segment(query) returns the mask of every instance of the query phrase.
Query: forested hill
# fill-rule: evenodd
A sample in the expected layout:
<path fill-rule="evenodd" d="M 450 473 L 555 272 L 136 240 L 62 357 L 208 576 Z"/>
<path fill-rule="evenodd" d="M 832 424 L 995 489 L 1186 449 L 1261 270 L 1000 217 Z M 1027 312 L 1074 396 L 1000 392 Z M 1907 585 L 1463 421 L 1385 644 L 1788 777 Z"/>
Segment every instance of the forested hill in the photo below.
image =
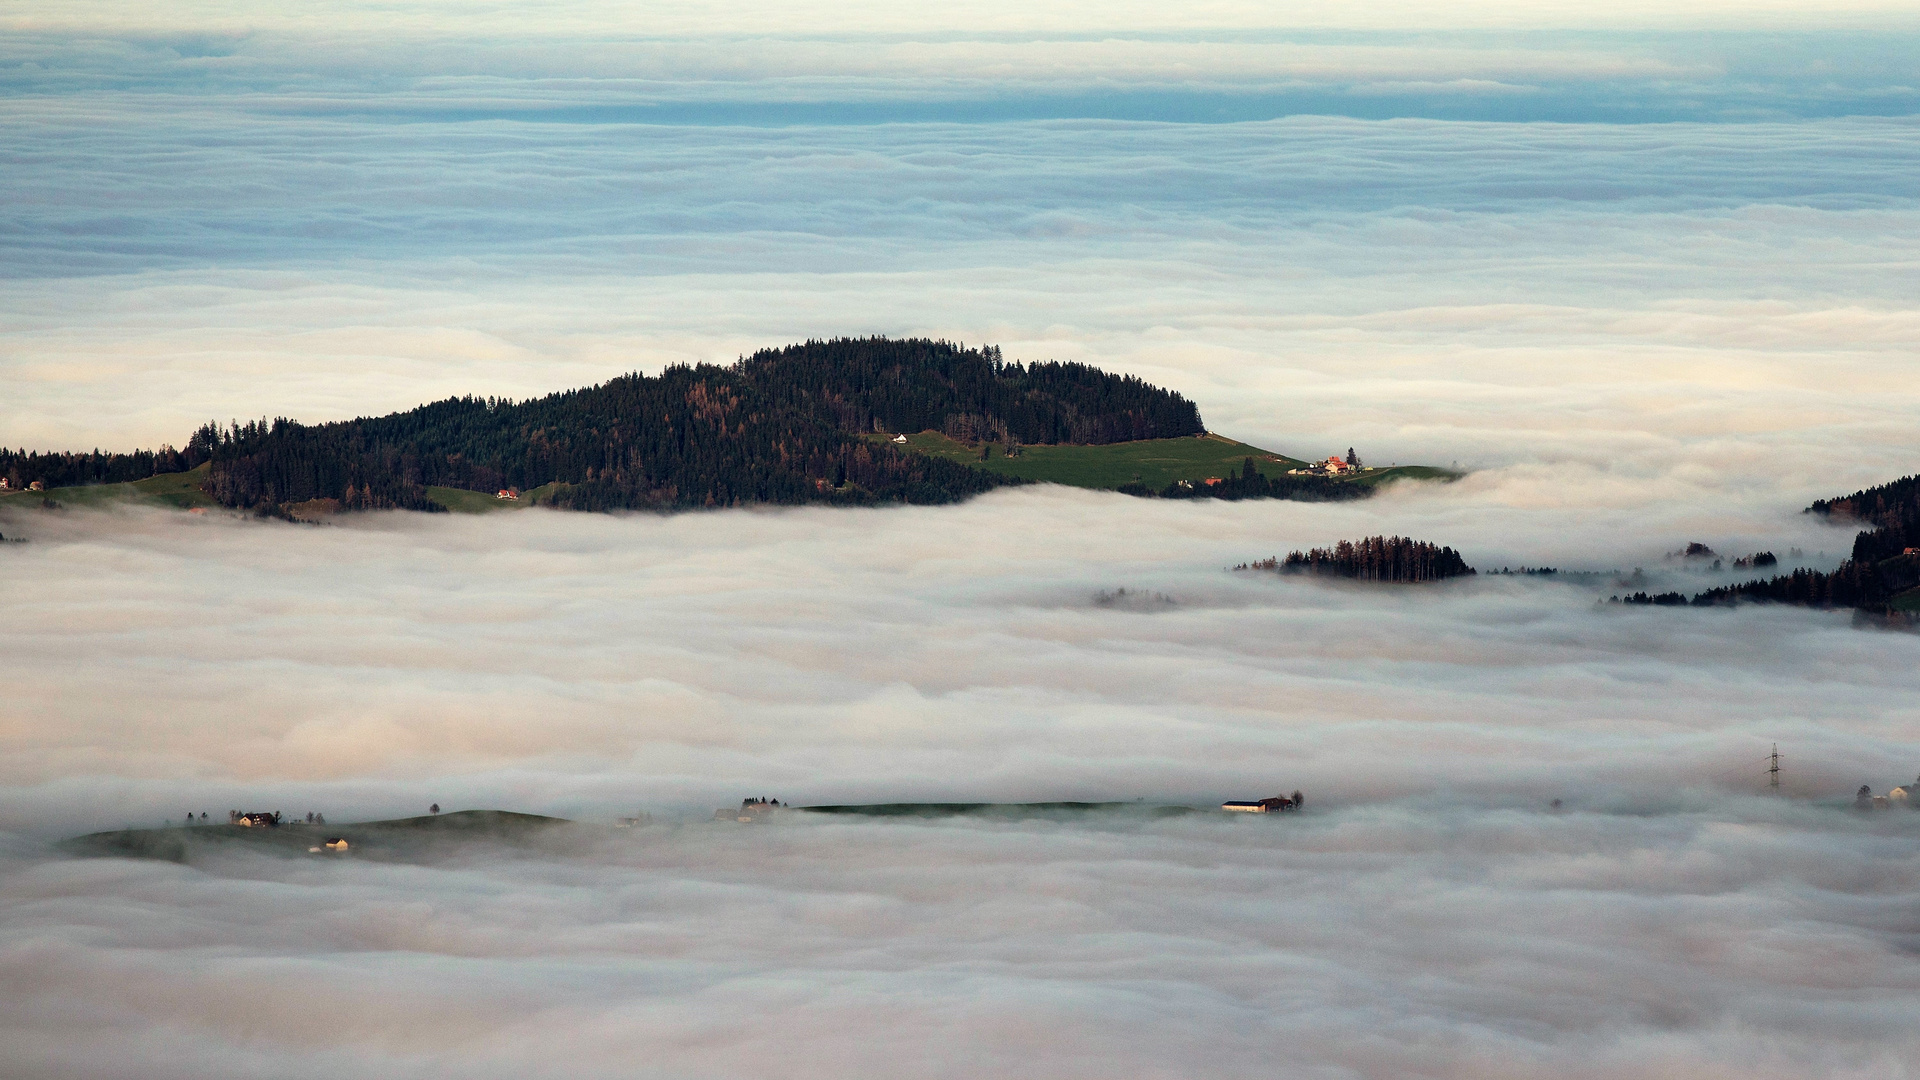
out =
<path fill-rule="evenodd" d="M 310 426 L 284 419 L 201 427 L 183 449 L 123 454 L 25 454 L 0 451 L 0 472 L 18 486 L 38 479 L 48 487 L 129 480 L 212 462 L 204 490 L 223 505 L 268 509 L 330 498 L 345 508 L 437 509 L 426 488 L 440 486 L 486 492 L 555 484 L 552 504 L 573 509 L 677 508 L 765 503 L 942 503 L 1016 481 L 858 436 L 868 432 L 940 430 L 959 437 L 1031 444 L 1099 443 L 1204 433 L 1197 408 L 1178 394 L 1077 363 L 1004 363 L 997 348 L 971 349 L 941 341 L 870 338 L 814 342 L 757 353 L 730 366 L 676 366 L 653 378 L 636 374 L 526 402 L 457 397 L 386 416 Z"/>
<path fill-rule="evenodd" d="M 1906 553 L 1920 547 L 1920 476 L 1911 476 L 1833 500 L 1820 500 L 1809 506 L 1806 512 L 1858 520 L 1877 527 L 1857 533 L 1850 558 L 1830 573 L 1806 570 L 1709 590 L 1692 598 L 1695 605 L 1725 604 L 1741 601 L 1769 601 L 1821 607 L 1851 607 L 1877 615 L 1901 615 L 1904 619 L 1920 609 L 1920 556 Z"/>

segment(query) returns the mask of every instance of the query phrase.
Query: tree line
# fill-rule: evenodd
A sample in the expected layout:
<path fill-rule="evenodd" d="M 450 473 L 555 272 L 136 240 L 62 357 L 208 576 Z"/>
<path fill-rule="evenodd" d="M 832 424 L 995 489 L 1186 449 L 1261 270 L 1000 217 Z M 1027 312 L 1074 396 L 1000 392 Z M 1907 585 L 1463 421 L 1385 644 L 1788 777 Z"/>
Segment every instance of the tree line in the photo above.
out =
<path fill-rule="evenodd" d="M 1454 549 L 1398 536 L 1375 536 L 1357 541 L 1341 541 L 1332 547 L 1290 552 L 1283 560 L 1274 557 L 1238 566 L 1235 570 L 1259 570 L 1281 573 L 1309 573 L 1369 581 L 1404 583 L 1432 581 L 1477 573 Z"/>
<path fill-rule="evenodd" d="M 1711 589 L 1694 596 L 1691 604 L 1702 606 L 1750 601 L 1773 602 L 1818 607 L 1850 607 L 1880 615 L 1892 614 L 1891 601 L 1901 593 L 1920 585 L 1920 558 L 1903 554 L 1910 548 L 1920 547 L 1920 476 L 1911 476 L 1836 499 L 1815 501 L 1806 513 L 1859 520 L 1876 526 L 1857 533 L 1850 557 L 1832 572 L 1798 569 L 1790 573 Z"/>

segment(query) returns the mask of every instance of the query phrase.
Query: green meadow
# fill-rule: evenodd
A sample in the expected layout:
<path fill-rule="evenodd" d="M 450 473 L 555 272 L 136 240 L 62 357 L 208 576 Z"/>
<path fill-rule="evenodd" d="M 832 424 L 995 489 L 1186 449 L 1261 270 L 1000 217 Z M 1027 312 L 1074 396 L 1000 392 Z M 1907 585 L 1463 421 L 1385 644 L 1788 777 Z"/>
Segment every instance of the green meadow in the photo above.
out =
<path fill-rule="evenodd" d="M 0 496 L 0 506 L 10 501 L 23 505 L 50 499 L 64 506 L 95 507 L 117 502 L 143 503 L 184 509 L 218 507 L 217 503 L 200 489 L 210 467 L 204 464 L 190 471 L 158 475 L 134 482 L 53 488 L 45 492 L 19 491 Z"/>
<path fill-rule="evenodd" d="M 1307 462 L 1211 433 L 1201 436 L 1147 440 L 1101 445 L 1023 445 L 1017 457 L 1006 457 L 1004 444 L 987 444 L 984 460 L 981 447 L 968 445 L 935 431 L 906 436 L 909 449 L 1006 475 L 1039 482 L 1108 490 L 1138 482 L 1156 491 L 1183 479 L 1197 484 L 1208 478 L 1238 475 L 1246 459 L 1252 458 L 1257 472 L 1273 478 L 1305 466 Z M 1423 466 L 1401 466 L 1370 471 L 1352 481 L 1371 486 L 1393 479 L 1451 479 L 1457 475 L 1446 470 Z M 873 441 L 891 442 L 893 435 L 869 435 Z"/>
<path fill-rule="evenodd" d="M 1180 479 L 1199 484 L 1208 478 L 1238 475 L 1248 457 L 1263 476 L 1276 477 L 1308 463 L 1215 434 L 1100 445 L 1037 445 L 1021 447 L 1018 456 L 1007 458 L 1003 444 L 987 444 L 984 461 L 980 445 L 970 446 L 935 431 L 907 436 L 910 449 L 994 472 L 1031 481 L 1107 490 L 1138 482 L 1157 492 Z M 130 483 L 55 488 L 43 493 L 21 491 L 0 495 L 0 506 L 12 500 L 24 505 L 48 498 L 64 506 L 92 507 L 120 501 L 181 508 L 219 508 L 200 488 L 209 468 L 205 464 L 188 472 L 160 475 Z M 502 500 L 489 493 L 439 486 L 428 487 L 429 498 L 454 513 L 477 514 L 525 509 L 549 501 L 558 485 L 551 483 L 523 492 L 519 501 Z M 1392 479 L 1451 480 L 1460 475 L 1445 469 L 1412 465 L 1372 469 L 1349 482 L 1373 487 Z M 869 435 L 875 442 L 890 442 L 892 435 Z"/>

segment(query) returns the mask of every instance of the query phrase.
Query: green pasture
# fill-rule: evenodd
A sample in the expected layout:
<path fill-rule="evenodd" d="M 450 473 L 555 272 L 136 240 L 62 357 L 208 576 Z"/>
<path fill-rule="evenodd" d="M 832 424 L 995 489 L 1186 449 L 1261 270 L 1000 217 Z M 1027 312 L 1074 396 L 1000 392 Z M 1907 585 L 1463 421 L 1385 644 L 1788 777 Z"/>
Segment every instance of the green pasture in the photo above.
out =
<path fill-rule="evenodd" d="M 1195 481 L 1238 474 L 1246 457 L 1254 458 L 1256 469 L 1266 475 L 1280 475 L 1305 463 L 1217 435 L 1147 440 L 1103 445 L 1034 445 L 1021 447 L 1018 457 L 1006 457 L 1004 444 L 987 444 L 989 456 L 983 462 L 980 447 L 967 445 L 934 431 L 907 436 L 910 449 L 1009 476 L 1086 488 L 1113 489 L 1137 481 L 1157 490 L 1181 479 Z M 877 435 L 876 440 L 890 441 L 891 435 Z"/>
<path fill-rule="evenodd" d="M 491 493 L 439 486 L 428 486 L 427 493 L 429 498 L 453 512 L 473 514 L 507 510 L 521 510 L 538 504 L 551 497 L 558 484 L 550 483 L 522 492 L 519 501 L 501 500 Z"/>
<path fill-rule="evenodd" d="M 200 489 L 210 467 L 204 464 L 186 472 L 163 474 L 132 482 L 51 488 L 44 492 L 19 491 L 0 496 L 0 506 L 10 501 L 17 505 L 35 504 L 45 498 L 69 507 L 97 507 L 116 502 L 142 503 L 185 509 L 195 507 L 217 507 L 217 503 Z"/>
<path fill-rule="evenodd" d="M 915 451 L 1022 479 L 1096 489 L 1115 489 L 1137 481 L 1157 491 L 1181 479 L 1197 483 L 1211 477 L 1237 476 L 1249 456 L 1260 474 L 1274 478 L 1308 463 L 1212 433 L 1201 436 L 1136 441 L 1102 445 L 1036 445 L 1020 447 L 1019 457 L 1007 458 L 1004 444 L 987 444 L 988 456 L 982 461 L 980 445 L 970 446 L 937 432 L 929 431 L 907 436 L 907 446 Z M 1450 479 L 1457 474 L 1426 466 L 1399 466 L 1366 473 L 1352 482 L 1374 485 L 1389 479 Z M 895 436 L 878 434 L 867 437 L 883 443 Z"/>
<path fill-rule="evenodd" d="M 64 507 L 95 508 L 121 502 L 187 509 L 197 507 L 218 509 L 218 504 L 200 488 L 210 468 L 204 464 L 190 471 L 158 475 L 128 483 L 57 487 L 41 492 L 22 491 L 0 494 L 0 505 L 37 505 L 44 499 L 50 499 Z M 499 500 L 493 494 L 446 487 L 428 487 L 428 495 L 436 502 L 456 513 L 484 513 L 496 511 L 525 509 L 551 497 L 556 485 L 549 483 L 522 493 L 520 501 Z"/>

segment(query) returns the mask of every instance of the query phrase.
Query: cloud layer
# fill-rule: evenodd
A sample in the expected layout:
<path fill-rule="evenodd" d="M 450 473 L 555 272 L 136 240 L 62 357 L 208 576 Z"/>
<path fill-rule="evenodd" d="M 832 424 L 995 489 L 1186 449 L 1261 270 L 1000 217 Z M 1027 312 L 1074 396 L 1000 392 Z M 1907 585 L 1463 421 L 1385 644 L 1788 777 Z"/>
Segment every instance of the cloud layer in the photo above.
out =
<path fill-rule="evenodd" d="M 1852 532 L 1798 514 L 1807 501 L 1911 472 L 1920 398 L 1915 29 L 1908 4 L 1275 5 L 280 4 L 0 4 L 0 444 L 55 449 L 175 444 L 207 417 L 341 418 L 465 392 L 519 397 L 814 336 L 927 333 L 1136 373 L 1193 397 L 1215 430 L 1289 453 L 1473 466 L 1457 485 L 1396 489 L 1362 505 L 1167 504 L 1051 487 L 999 492 L 956 508 L 632 516 L 363 516 L 322 528 L 143 511 L 1 513 L 0 619 L 0 1060 L 27 1077 L 714 1076 L 1901 1077 L 1920 1056 L 1919 814 L 1853 814 L 1847 798 L 1920 772 L 1916 640 L 1806 610 L 1625 610 L 1596 603 L 1625 584 L 1490 576 L 1417 590 L 1355 589 L 1227 571 L 1234 563 L 1378 532 L 1454 545 L 1473 563 L 1646 571 L 1631 587 L 1693 591 L 1725 579 L 1662 559 L 1687 541 L 1837 562 Z M 432 802 L 659 823 L 405 863 L 225 855 L 182 865 L 68 858 L 49 843 L 80 831 L 261 806 L 346 820 L 418 813 Z M 1204 805 L 1301 787 L 1311 811 L 1279 820 L 819 821 L 759 830 L 701 820 L 733 800 L 1119 799 Z M 1093 602 L 1120 587 L 1177 598 L 1149 611 Z M 1788 757 L 1783 798 L 1760 797 L 1772 745 Z"/>
<path fill-rule="evenodd" d="M 1482 565 L 1517 549 L 1602 552 L 1660 528 L 1646 513 L 1524 508 L 1498 477 L 1483 487 L 1400 493 L 1363 506 L 1173 505 L 1056 489 L 1003 492 L 957 508 L 610 517 L 532 512 L 477 520 L 380 514 L 328 529 L 154 513 L 34 515 L 7 520 L 9 566 L 0 654 L 6 697 L 0 820 L 13 834 L 0 858 L 0 1044 L 25 1075 L 288 1076 L 459 1071 L 464 1075 L 1061 1075 L 1270 1073 L 1277 1054 L 1305 1075 L 1892 1075 L 1914 1053 L 1917 816 L 1843 809 L 1857 782 L 1882 790 L 1916 771 L 1914 639 L 1852 629 L 1844 615 L 1758 609 L 1676 612 L 1595 608 L 1589 588 L 1492 578 L 1418 591 L 1353 589 L 1225 571 L 1230 561 L 1381 528 L 1457 543 Z M 418 812 L 429 802 L 548 811 L 601 822 L 645 808 L 661 825 L 519 851 L 466 850 L 420 865 L 229 855 L 182 866 L 57 858 L 41 839 L 258 803 L 349 818 Z M 1205 803 L 1301 787 L 1313 812 L 1275 821 L 826 822 L 757 830 L 698 820 L 746 793 L 797 801 L 1106 798 Z M 1802 518 L 1756 512 L 1716 544 L 1813 545 L 1827 536 Z M 1120 586 L 1173 594 L 1179 606 L 1148 612 L 1096 606 L 1095 592 Z M 1763 799 L 1763 755 L 1775 739 L 1788 751 L 1787 799 Z M 1701 580 L 1642 551 L 1661 584 Z"/>

